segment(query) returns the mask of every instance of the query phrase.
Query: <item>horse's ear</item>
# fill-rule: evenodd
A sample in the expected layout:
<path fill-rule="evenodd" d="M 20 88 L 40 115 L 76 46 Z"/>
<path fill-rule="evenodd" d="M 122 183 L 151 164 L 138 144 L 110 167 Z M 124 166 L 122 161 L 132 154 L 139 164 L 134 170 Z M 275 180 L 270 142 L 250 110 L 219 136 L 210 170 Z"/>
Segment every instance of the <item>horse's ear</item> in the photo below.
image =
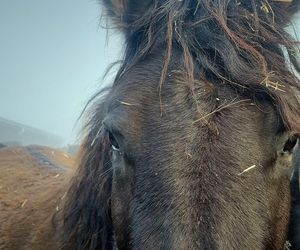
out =
<path fill-rule="evenodd" d="M 300 5 L 300 0 L 282 0 L 278 2 L 281 2 L 281 4 L 285 5 L 286 11 L 289 13 L 290 17 L 290 18 L 294 16 L 293 15 L 297 13 L 298 11 L 299 13 Z"/>
<path fill-rule="evenodd" d="M 261 2 L 260 10 L 265 13 L 268 14 L 276 15 L 275 16 L 271 18 L 275 18 L 276 22 L 279 24 L 285 25 L 289 23 L 296 13 L 299 11 L 300 7 L 300 0 L 274 0 L 272 1 L 261 1 Z"/>
<path fill-rule="evenodd" d="M 62 231 L 63 233 L 63 249 L 112 249 L 113 239 L 113 234 L 110 203 L 111 195 L 111 183 L 112 179 L 109 140 L 102 129 L 94 125 L 90 130 L 82 146 L 79 166 L 73 180 L 65 199 L 66 199 L 63 210 L 63 216 L 64 222 Z"/>
<path fill-rule="evenodd" d="M 133 22 L 136 22 L 155 6 L 155 0 L 102 0 L 103 3 L 107 14 L 112 19 L 115 24 L 125 32 L 129 29 Z"/>

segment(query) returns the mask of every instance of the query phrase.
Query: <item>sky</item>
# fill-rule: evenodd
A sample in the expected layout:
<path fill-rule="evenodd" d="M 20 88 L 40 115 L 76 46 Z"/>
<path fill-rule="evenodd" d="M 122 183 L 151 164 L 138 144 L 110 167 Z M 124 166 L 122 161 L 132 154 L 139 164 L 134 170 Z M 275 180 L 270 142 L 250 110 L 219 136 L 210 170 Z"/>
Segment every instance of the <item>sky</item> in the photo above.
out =
<path fill-rule="evenodd" d="M 1 0 L 0 6 L 0 116 L 15 121 L 47 131 L 62 137 L 66 143 L 73 143 L 77 136 L 81 123 L 75 123 L 89 97 L 103 85 L 102 78 L 107 67 L 119 57 L 122 46 L 122 41 L 115 31 L 110 31 L 110 36 L 107 37 L 107 30 L 100 27 L 101 10 L 97 0 L 53 0 L 49 1 L 33 0 L 22 1 L 18 0 Z"/>
<path fill-rule="evenodd" d="M 107 38 L 107 31 L 100 26 L 101 9 L 97 0 L 28 0 L 24 1 L 16 0 L 1 0 L 0 5 L 0 116 L 24 124 L 47 131 L 62 137 L 66 143 L 73 143 L 76 139 L 82 123 L 76 122 L 85 104 L 91 95 L 97 91 L 103 85 L 102 76 L 109 65 L 120 57 L 122 48 L 122 39 L 117 35 L 117 31 L 111 31 Z M 112 80 L 107 78 L 106 83 Z M 300 18 L 296 18 L 299 23 Z"/>

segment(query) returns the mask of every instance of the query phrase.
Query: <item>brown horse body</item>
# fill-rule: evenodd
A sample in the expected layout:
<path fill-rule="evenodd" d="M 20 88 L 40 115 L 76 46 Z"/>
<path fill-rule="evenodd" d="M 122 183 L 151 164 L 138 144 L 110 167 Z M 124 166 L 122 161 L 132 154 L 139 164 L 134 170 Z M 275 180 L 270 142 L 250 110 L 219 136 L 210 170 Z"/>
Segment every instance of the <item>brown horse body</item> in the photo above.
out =
<path fill-rule="evenodd" d="M 61 151 L 42 147 L 31 147 L 26 147 L 4 148 L 0 150 L 0 230 L 0 249 L 58 249 L 53 240 L 48 240 L 55 235 L 55 226 L 54 216 L 61 208 L 60 206 L 67 190 L 66 186 L 74 171 L 74 161 Z"/>
<path fill-rule="evenodd" d="M 292 170 L 291 158 L 300 130 L 300 84 L 292 69 L 300 71 L 295 52 L 295 42 L 283 29 L 300 6 L 300 2 L 256 0 L 235 1 L 189 0 L 182 1 L 168 0 L 139 1 L 103 0 L 104 4 L 110 17 L 123 32 L 126 40 L 125 57 L 113 85 L 104 96 L 99 93 L 94 99 L 82 149 L 79 167 L 65 196 L 64 181 L 50 188 L 51 183 L 41 185 L 51 193 L 48 201 L 42 201 L 31 208 L 33 219 L 46 220 L 45 224 L 35 222 L 22 224 L 13 211 L 7 210 L 2 220 L 12 229 L 3 228 L 2 246 L 17 247 L 19 239 L 23 247 L 40 249 L 42 240 L 55 249 L 282 249 L 287 239 L 291 208 L 290 177 Z M 297 248 L 297 221 L 297 200 L 293 199 L 292 221 L 290 231 L 292 247 Z M 40 206 L 46 208 L 48 202 L 53 208 L 62 195 L 62 206 L 52 219 L 47 210 L 42 216 Z M 14 235 L 11 225 L 20 224 Z M 24 235 L 18 228 L 24 228 L 30 235 Z M 288 65 L 286 55 L 294 68 Z M 29 209 L 21 216 L 30 214 Z M 36 224 L 44 226 L 35 228 Z"/>

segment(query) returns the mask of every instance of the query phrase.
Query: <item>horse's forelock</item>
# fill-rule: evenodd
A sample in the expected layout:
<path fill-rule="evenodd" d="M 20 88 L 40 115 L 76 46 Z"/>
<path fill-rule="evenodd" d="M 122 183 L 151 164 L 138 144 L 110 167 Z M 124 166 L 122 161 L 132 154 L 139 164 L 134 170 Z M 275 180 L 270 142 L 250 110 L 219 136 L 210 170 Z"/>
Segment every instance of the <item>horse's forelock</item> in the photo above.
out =
<path fill-rule="evenodd" d="M 146 1 L 142 4 L 134 0 L 104 0 L 110 16 L 114 18 L 125 33 L 127 45 L 125 53 L 125 61 L 116 78 L 121 77 L 123 73 L 139 61 L 147 56 L 157 44 L 164 45 L 165 53 L 160 82 L 160 88 L 165 81 L 174 47 L 179 48 L 182 52 L 181 62 L 184 66 L 186 81 L 192 86 L 195 82 L 194 78 L 200 77 L 212 82 L 224 82 L 242 89 L 248 89 L 251 93 L 262 92 L 272 98 L 288 130 L 300 133 L 300 115 L 298 111 L 300 107 L 300 86 L 299 81 L 294 72 L 300 72 L 300 66 L 297 59 L 297 49 L 296 42 L 285 30 L 285 26 L 289 24 L 294 13 L 298 11 L 300 4 L 300 0 L 290 2 L 282 1 L 253 0 L 249 1 L 233 1 L 227 0 L 221 1 L 201 0 L 195 1 L 191 0 L 179 1 Z M 287 61 L 287 57 L 291 66 L 287 66 Z"/>

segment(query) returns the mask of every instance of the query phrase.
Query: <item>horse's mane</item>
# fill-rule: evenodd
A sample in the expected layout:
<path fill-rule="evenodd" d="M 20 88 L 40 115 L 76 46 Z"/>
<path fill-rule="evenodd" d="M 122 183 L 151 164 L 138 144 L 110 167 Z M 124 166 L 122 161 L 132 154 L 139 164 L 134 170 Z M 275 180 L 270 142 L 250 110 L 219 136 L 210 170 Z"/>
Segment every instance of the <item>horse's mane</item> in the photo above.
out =
<path fill-rule="evenodd" d="M 124 62 L 119 71 L 116 80 L 122 76 L 130 68 L 149 54 L 157 43 L 166 44 L 165 58 L 160 81 L 161 88 L 166 77 L 173 48 L 176 47 L 182 50 L 182 60 L 187 83 L 193 85 L 195 76 L 213 82 L 224 82 L 235 86 L 240 89 L 246 89 L 252 92 L 262 92 L 270 96 L 282 117 L 285 124 L 289 130 L 300 131 L 300 84 L 296 75 L 300 69 L 297 57 L 298 52 L 297 43 L 285 30 L 286 26 L 290 23 L 292 16 L 299 8 L 300 0 L 289 1 L 281 0 L 272 1 L 264 0 L 229 0 L 219 1 L 205 0 L 163 1 L 159 0 L 151 1 L 144 1 L 146 13 L 139 13 L 134 5 L 140 5 L 133 1 L 110 1 L 105 1 L 109 17 L 114 19 L 118 28 L 124 31 L 127 44 Z"/>

